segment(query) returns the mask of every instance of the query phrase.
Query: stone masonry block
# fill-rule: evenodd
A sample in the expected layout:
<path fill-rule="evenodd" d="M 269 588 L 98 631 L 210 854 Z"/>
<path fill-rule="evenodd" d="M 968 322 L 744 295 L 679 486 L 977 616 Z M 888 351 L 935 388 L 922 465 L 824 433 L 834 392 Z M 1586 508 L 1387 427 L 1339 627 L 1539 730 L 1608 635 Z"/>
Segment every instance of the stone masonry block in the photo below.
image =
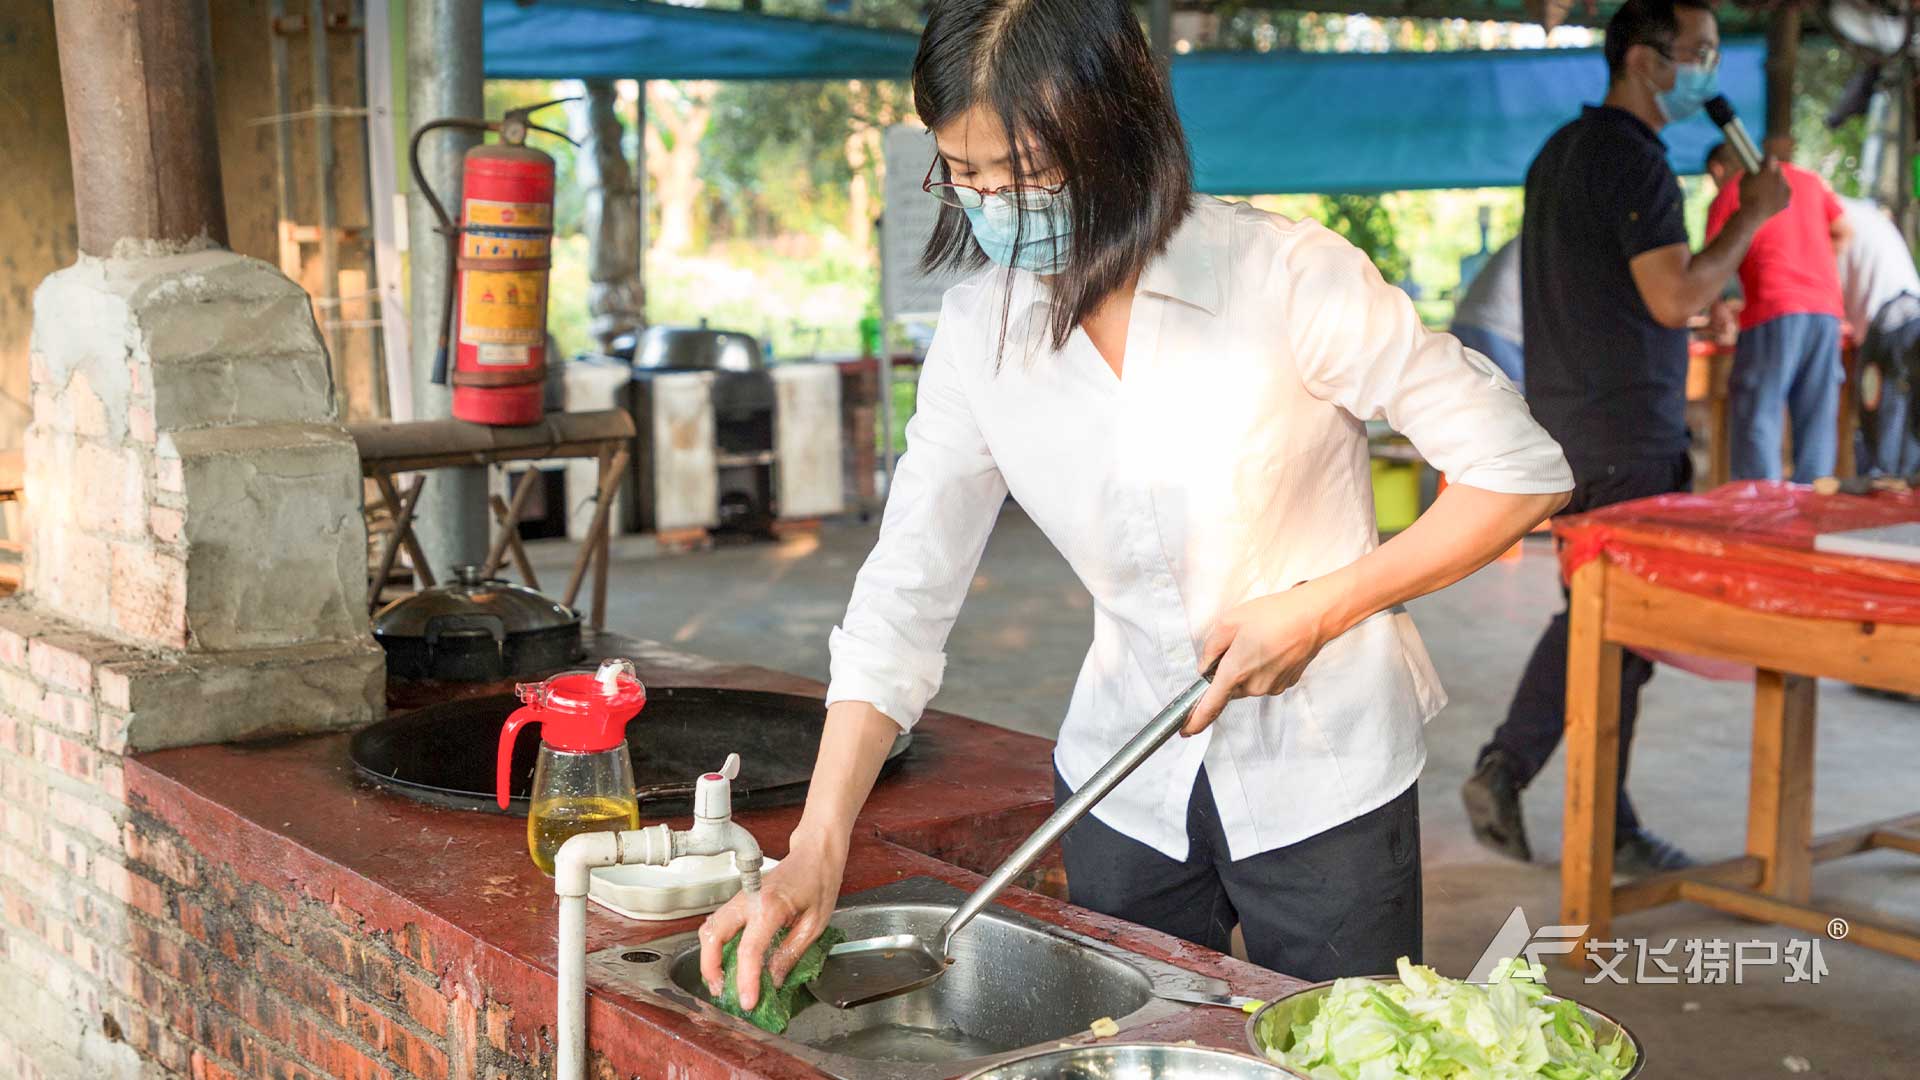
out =
<path fill-rule="evenodd" d="M 175 433 L 171 439 L 182 463 L 187 508 L 185 513 L 187 631 L 193 648 L 209 650 L 260 648 L 318 640 L 369 641 L 366 617 L 365 527 L 361 509 L 361 481 L 356 447 L 342 428 L 325 425 L 269 425 Z"/>
<path fill-rule="evenodd" d="M 383 714 L 385 685 L 384 653 L 371 639 L 267 649 L 130 659 L 104 665 L 102 679 L 124 680 L 131 708 L 126 752 L 135 753 L 178 746 L 357 728 L 378 719 Z"/>
<path fill-rule="evenodd" d="M 322 422 L 337 418 L 329 364 L 306 295 L 298 285 L 264 262 L 217 249 L 145 258 L 81 260 L 47 277 L 36 293 L 32 350 L 39 370 L 56 394 L 72 395 L 76 376 L 84 376 L 82 388 L 96 397 L 104 417 L 105 438 L 152 439 L 148 432 L 251 423 Z M 150 408 L 129 426 L 129 407 Z M 71 415 L 75 407 L 61 398 L 59 408 Z"/>
<path fill-rule="evenodd" d="M 29 643 L 29 674 L 35 681 L 74 694 L 96 696 L 102 736 L 98 741 L 110 754 L 291 734 L 354 729 L 379 719 L 384 711 L 385 676 L 384 653 L 367 635 L 352 640 L 309 642 L 282 648 L 209 653 L 166 653 L 140 649 L 44 611 L 30 598 L 0 599 L 0 638 L 19 638 Z M 97 741 L 80 735 L 77 742 L 36 726 L 32 753 L 54 771 L 77 777 L 79 755 L 105 760 L 86 745 Z M 26 792 L 0 787 L 9 802 L 23 805 Z M 0 769 L 0 779 L 26 780 Z M 111 740 L 103 734 L 110 724 L 116 729 Z"/>

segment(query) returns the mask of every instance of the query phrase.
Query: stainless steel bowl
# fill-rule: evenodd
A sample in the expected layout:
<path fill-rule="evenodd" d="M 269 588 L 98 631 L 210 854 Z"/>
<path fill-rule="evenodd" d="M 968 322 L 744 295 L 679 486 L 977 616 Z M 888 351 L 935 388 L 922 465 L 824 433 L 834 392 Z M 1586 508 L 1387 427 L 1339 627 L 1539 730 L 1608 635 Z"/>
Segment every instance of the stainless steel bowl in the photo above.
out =
<path fill-rule="evenodd" d="M 1269 1015 L 1275 1028 L 1289 1032 L 1294 1024 L 1311 1020 L 1333 984 L 1329 981 L 1310 985 L 1288 996 L 1265 1004 L 1249 1018 L 1246 1027 L 1248 1046 L 1264 1059 L 1268 1051 L 1258 1034 Z M 1625 1037 L 1634 1052 L 1634 1060 L 1623 1080 L 1633 1080 L 1643 1073 L 1646 1055 L 1640 1042 L 1625 1025 L 1599 1010 L 1582 1004 L 1578 1006 L 1595 1031 L 1596 1041 L 1603 1045 L 1618 1037 Z M 1398 976 L 1373 976 L 1377 982 L 1398 982 Z M 1556 1004 L 1562 998 L 1549 994 L 1540 1000 Z"/>
<path fill-rule="evenodd" d="M 966 1075 L 965 1080 L 1305 1080 L 1300 1074 L 1264 1060 L 1229 1051 L 1193 1046 L 1158 1044 L 1099 1043 L 1045 1051 L 999 1063 Z"/>

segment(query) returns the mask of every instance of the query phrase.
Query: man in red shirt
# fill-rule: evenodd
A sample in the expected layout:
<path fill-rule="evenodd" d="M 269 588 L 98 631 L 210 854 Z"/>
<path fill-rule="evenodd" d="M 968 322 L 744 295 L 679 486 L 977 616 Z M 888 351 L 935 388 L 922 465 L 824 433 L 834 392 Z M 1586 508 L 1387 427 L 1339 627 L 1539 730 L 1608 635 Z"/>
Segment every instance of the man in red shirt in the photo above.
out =
<path fill-rule="evenodd" d="M 1745 299 L 1729 389 L 1732 476 L 1737 479 L 1780 479 L 1783 411 L 1791 416 L 1794 481 L 1804 483 L 1833 474 L 1837 452 L 1837 420 L 1843 371 L 1840 356 L 1843 303 L 1835 254 L 1848 234 L 1840 202 L 1820 176 L 1785 161 L 1780 164 L 1792 194 L 1788 207 L 1759 228 L 1740 267 L 1739 276 Z M 1714 237 L 1739 206 L 1741 166 L 1729 146 L 1720 143 L 1708 155 L 1707 170 L 1719 189 L 1708 215 L 1707 236 Z"/>

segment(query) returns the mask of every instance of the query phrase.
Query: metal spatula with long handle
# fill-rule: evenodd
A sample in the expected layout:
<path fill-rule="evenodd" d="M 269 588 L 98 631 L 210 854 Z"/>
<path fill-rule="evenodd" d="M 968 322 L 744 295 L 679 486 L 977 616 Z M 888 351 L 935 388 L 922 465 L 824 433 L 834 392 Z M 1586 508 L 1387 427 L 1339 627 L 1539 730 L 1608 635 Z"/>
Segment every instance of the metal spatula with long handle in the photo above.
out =
<path fill-rule="evenodd" d="M 943 975 L 952 961 L 950 949 L 954 937 L 1059 837 L 1178 731 L 1209 686 L 1212 669 L 1179 695 L 1078 789 L 955 910 L 931 941 L 910 933 L 843 942 L 830 949 L 820 974 L 807 985 L 815 998 L 841 1008 L 851 1008 L 925 987 Z"/>

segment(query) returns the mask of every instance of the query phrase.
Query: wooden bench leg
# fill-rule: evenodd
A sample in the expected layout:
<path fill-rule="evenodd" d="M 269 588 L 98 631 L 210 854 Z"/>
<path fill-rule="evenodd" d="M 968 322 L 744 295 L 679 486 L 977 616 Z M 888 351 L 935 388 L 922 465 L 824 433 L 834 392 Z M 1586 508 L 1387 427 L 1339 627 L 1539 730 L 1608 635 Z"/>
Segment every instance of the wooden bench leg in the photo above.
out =
<path fill-rule="evenodd" d="M 1812 678 L 1765 670 L 1757 672 L 1750 782 L 1747 853 L 1761 860 L 1764 868 L 1758 890 L 1780 899 L 1803 904 L 1810 900 L 1812 857 L 1812 811 L 1816 705 L 1816 681 Z"/>
<path fill-rule="evenodd" d="M 400 543 L 404 545 L 416 577 L 422 587 L 432 587 L 438 583 L 412 529 L 411 512 L 407 521 L 403 525 L 396 520 L 396 534 Z M 403 504 L 390 473 L 376 472 L 371 476 L 389 508 L 398 508 Z M 412 489 L 415 500 L 424 481 L 424 475 Z"/>
<path fill-rule="evenodd" d="M 381 606 L 381 598 L 401 547 L 412 539 L 411 521 L 426 479 L 424 474 L 416 477 L 399 505 L 389 504 L 388 508 L 393 520 L 393 535 L 382 554 L 374 579 L 369 600 L 371 610 L 377 611 Z M 391 487 L 390 481 L 381 487 L 383 491 Z"/>
<path fill-rule="evenodd" d="M 537 589 L 537 584 L 530 577 L 524 551 L 519 548 L 517 526 L 527 498 L 540 478 L 539 469 L 530 467 L 522 473 L 520 481 L 513 491 L 510 503 L 502 503 L 498 496 L 490 496 L 489 502 L 501 527 L 500 532 L 491 545 L 482 568 L 482 579 L 494 577 L 504 561 L 509 548 L 513 549 L 516 562 L 526 580 L 528 587 Z"/>
<path fill-rule="evenodd" d="M 490 495 L 489 502 L 497 523 L 502 527 L 504 543 L 526 587 L 537 591 L 539 586 L 537 577 L 517 530 L 520 515 L 503 499 L 497 495 Z M 498 572 L 499 566 L 495 564 L 482 575 L 489 578 Z"/>
<path fill-rule="evenodd" d="M 1588 926 L 1586 934 L 1567 957 L 1575 966 L 1586 963 L 1588 940 L 1608 938 L 1612 912 L 1612 881 L 1618 776 L 1621 646 L 1604 641 L 1607 563 L 1603 556 L 1578 569 L 1572 578 L 1565 731 L 1567 765 L 1562 857 L 1561 924 Z"/>

